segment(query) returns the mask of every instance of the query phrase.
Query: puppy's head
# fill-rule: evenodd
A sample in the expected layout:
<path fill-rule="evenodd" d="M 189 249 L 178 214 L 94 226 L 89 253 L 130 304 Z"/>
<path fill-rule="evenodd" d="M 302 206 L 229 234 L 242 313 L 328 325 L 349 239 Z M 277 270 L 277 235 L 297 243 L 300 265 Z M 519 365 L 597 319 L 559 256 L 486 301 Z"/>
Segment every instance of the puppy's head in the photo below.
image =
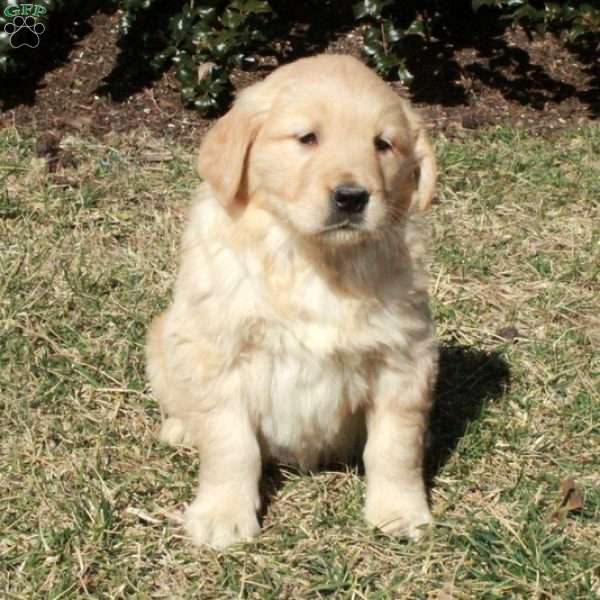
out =
<path fill-rule="evenodd" d="M 258 203 L 302 237 L 333 245 L 355 243 L 396 229 L 410 209 L 427 209 L 434 194 L 436 174 L 434 155 L 421 122 L 406 101 L 397 96 L 385 83 L 359 61 L 347 56 L 324 55 L 298 61 L 278 69 L 263 81 L 243 91 L 233 107 L 208 133 L 200 149 L 199 168 L 201 176 L 208 181 L 220 201 L 230 210 L 240 209 L 249 203 Z"/>

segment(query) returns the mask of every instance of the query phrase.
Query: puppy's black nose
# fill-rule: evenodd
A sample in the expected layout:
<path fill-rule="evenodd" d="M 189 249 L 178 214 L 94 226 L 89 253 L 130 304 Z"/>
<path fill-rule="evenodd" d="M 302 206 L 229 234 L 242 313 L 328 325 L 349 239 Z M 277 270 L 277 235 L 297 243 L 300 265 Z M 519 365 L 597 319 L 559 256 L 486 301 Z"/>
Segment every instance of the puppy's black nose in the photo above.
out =
<path fill-rule="evenodd" d="M 362 212 L 367 204 L 369 199 L 369 192 L 363 187 L 355 185 L 340 185 L 333 190 L 333 199 L 336 207 L 341 211 L 350 214 L 356 214 Z"/>

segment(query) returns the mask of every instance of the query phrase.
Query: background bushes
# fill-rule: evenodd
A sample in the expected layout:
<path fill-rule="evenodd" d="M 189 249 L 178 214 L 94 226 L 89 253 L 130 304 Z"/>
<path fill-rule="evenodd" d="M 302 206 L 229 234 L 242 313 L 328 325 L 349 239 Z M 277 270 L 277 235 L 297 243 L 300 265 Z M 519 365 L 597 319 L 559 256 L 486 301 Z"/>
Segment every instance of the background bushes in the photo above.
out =
<path fill-rule="evenodd" d="M 232 90 L 231 75 L 234 69 L 255 69 L 260 55 L 286 60 L 317 50 L 339 31 L 360 26 L 364 55 L 385 78 L 407 81 L 412 77 L 406 62 L 407 49 L 419 38 L 426 41 L 441 35 L 472 36 L 502 29 L 518 22 L 531 34 L 550 32 L 565 37 L 566 43 L 577 44 L 584 39 L 588 47 L 600 41 L 600 5 L 570 0 L 563 2 L 547 2 L 532 0 L 360 0 L 356 2 L 307 0 L 302 2 L 291 0 L 111 0 L 103 2 L 91 0 L 38 0 L 47 10 L 47 14 L 39 18 L 54 35 L 65 35 L 97 9 L 112 10 L 119 8 L 123 11 L 119 43 L 123 65 L 131 64 L 128 58 L 135 54 L 136 64 L 142 63 L 150 76 L 157 76 L 173 64 L 185 104 L 196 108 L 206 115 L 218 112 L 227 106 Z M 0 77 L 7 81 L 11 76 L 27 77 L 45 47 L 51 52 L 50 35 L 43 34 L 40 49 L 12 48 L 3 25 L 13 19 L 4 15 L 4 7 L 18 3 L 10 0 L 3 2 L 0 18 Z"/>

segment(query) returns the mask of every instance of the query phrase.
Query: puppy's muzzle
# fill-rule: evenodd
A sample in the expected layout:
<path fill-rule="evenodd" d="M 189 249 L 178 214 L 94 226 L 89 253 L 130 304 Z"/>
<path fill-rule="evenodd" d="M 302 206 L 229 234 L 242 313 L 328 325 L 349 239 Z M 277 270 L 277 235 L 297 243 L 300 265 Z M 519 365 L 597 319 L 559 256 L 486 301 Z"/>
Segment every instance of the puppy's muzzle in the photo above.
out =
<path fill-rule="evenodd" d="M 330 202 L 331 206 L 330 211 L 330 215 L 327 224 L 330 227 L 334 226 L 347 227 L 357 227 L 363 220 L 363 214 L 369 200 L 369 194 L 368 190 L 361 186 L 350 184 L 336 186 L 331 195 Z"/>

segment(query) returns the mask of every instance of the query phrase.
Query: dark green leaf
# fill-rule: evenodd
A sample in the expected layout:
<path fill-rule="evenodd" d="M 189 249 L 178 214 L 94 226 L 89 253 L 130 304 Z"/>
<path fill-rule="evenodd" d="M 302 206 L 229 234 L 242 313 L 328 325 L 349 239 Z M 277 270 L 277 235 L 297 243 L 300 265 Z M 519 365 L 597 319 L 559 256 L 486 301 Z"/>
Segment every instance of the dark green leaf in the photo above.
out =
<path fill-rule="evenodd" d="M 272 10 L 268 2 L 264 0 L 246 0 L 243 4 L 244 10 L 248 12 L 256 14 L 260 14 L 271 13 Z"/>
<path fill-rule="evenodd" d="M 410 72 L 405 66 L 400 66 L 397 71 L 398 80 L 404 83 L 408 83 L 414 79 L 413 75 Z"/>
<path fill-rule="evenodd" d="M 409 34 L 413 34 L 424 35 L 425 33 L 425 25 L 423 20 L 419 19 L 415 19 L 408 27 L 405 31 L 405 35 Z"/>
<path fill-rule="evenodd" d="M 383 24 L 383 32 L 385 39 L 388 43 L 395 43 L 399 41 L 402 36 L 402 32 L 394 26 L 394 24 L 390 21 L 385 21 Z"/>
<path fill-rule="evenodd" d="M 473 11 L 478 11 L 481 7 L 485 6 L 487 7 L 494 6 L 498 6 L 500 2 L 497 1 L 499 0 L 472 0 L 471 4 L 472 6 Z"/>

